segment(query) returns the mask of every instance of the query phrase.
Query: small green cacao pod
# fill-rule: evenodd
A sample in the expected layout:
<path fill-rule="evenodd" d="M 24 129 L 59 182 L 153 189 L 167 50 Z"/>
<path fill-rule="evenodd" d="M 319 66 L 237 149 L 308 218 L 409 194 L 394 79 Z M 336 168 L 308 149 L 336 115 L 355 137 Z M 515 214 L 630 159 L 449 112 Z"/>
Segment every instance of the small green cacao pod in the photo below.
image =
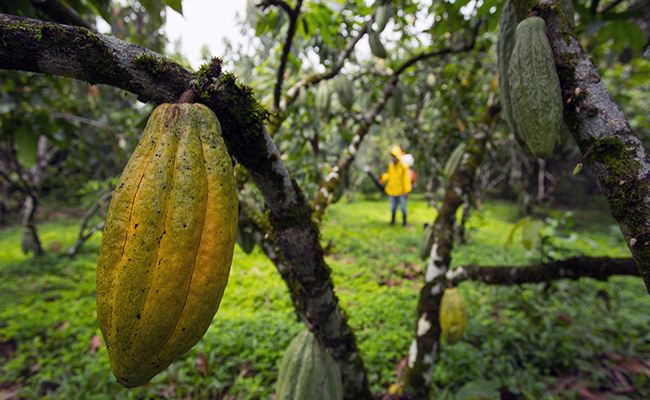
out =
<path fill-rule="evenodd" d="M 434 73 L 429 73 L 426 78 L 427 87 L 428 86 L 431 88 L 435 87 L 436 83 L 437 83 L 437 79 Z"/>
<path fill-rule="evenodd" d="M 403 94 L 401 85 L 399 83 L 395 83 L 395 86 L 391 95 L 387 100 L 386 107 L 390 114 L 396 117 L 402 112 L 403 108 Z"/>
<path fill-rule="evenodd" d="M 232 161 L 226 150 L 218 120 L 210 109 L 200 104 L 161 104 L 152 113 L 138 145 L 128 162 L 116 186 L 109 208 L 97 262 L 96 287 L 97 319 L 107 348 L 111 368 L 118 382 L 125 387 L 141 386 L 194 346 L 206 332 L 218 308 L 228 279 L 234 248 L 238 215 L 238 207 Z"/>
<path fill-rule="evenodd" d="M 377 57 L 382 59 L 387 57 L 387 53 L 383 45 L 377 32 L 371 30 L 368 34 L 369 36 L 369 45 L 372 53 Z"/>
<path fill-rule="evenodd" d="M 341 372 L 332 355 L 321 346 L 314 334 L 308 331 L 303 331 L 294 338 L 285 352 L 279 369 L 275 395 L 276 400 L 342 400 L 343 394 Z"/>
<path fill-rule="evenodd" d="M 309 96 L 308 91 L 306 87 L 302 87 L 299 92 L 298 99 L 298 103 L 303 107 L 309 107 Z"/>
<path fill-rule="evenodd" d="M 424 231 L 420 241 L 419 248 L 419 253 L 421 260 L 425 260 L 429 258 L 434 239 L 433 230 L 433 224 L 427 224 L 424 229 Z"/>
<path fill-rule="evenodd" d="M 508 72 L 511 55 L 515 45 L 515 34 L 517 26 L 517 20 L 514 8 L 509 0 L 506 0 L 502 10 L 498 26 L 497 50 L 498 68 L 498 77 L 499 91 L 503 115 L 511 131 L 517 131 L 512 115 L 512 109 L 510 95 L 510 89 L 508 77 Z"/>
<path fill-rule="evenodd" d="M 391 16 L 390 11 L 390 5 L 380 5 L 375 10 L 375 21 L 377 25 L 376 31 L 380 33 L 384 30 Z"/>
<path fill-rule="evenodd" d="M 528 147 L 537 158 L 547 158 L 551 156 L 563 122 L 563 109 L 559 79 L 556 71 L 552 50 L 546 34 L 546 25 L 544 19 L 537 17 L 530 17 L 519 23 L 516 32 L 516 42 L 510 60 L 508 74 L 513 117 L 518 131 Z"/>
<path fill-rule="evenodd" d="M 462 142 L 453 150 L 448 159 L 444 167 L 443 173 L 445 177 L 449 180 L 453 175 L 456 171 L 460 165 L 462 157 L 465 152 L 466 148 L 466 143 Z"/>
<path fill-rule="evenodd" d="M 315 106 L 317 114 L 322 118 L 325 118 L 328 114 L 330 109 L 331 99 L 331 95 L 327 81 L 321 81 L 318 86 L 315 99 Z"/>
<path fill-rule="evenodd" d="M 336 81 L 335 86 L 339 100 L 342 106 L 349 110 L 353 108 L 354 101 L 353 82 L 345 76 L 341 74 Z"/>
<path fill-rule="evenodd" d="M 568 127 L 565 122 L 563 120 L 559 134 L 558 140 L 558 144 L 562 146 L 566 144 L 570 139 L 571 137 L 571 133 Z"/>
<path fill-rule="evenodd" d="M 457 288 L 447 288 L 443 293 L 440 305 L 439 321 L 442 332 L 449 344 L 454 344 L 461 340 L 464 332 L 467 327 L 467 323 L 468 315 L 465 300 Z"/>
<path fill-rule="evenodd" d="M 573 28 L 575 25 L 575 9 L 573 4 L 573 0 L 559 0 L 561 8 L 564 13 L 569 21 L 570 24 Z"/>

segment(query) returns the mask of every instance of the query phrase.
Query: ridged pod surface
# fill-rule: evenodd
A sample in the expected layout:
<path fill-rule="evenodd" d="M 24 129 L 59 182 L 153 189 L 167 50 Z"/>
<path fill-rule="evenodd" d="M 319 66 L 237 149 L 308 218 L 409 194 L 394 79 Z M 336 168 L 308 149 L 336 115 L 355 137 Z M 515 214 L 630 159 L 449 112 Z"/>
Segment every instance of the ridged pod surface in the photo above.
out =
<path fill-rule="evenodd" d="M 318 86 L 315 99 L 315 106 L 317 114 L 322 118 L 325 118 L 328 114 L 330 109 L 331 99 L 331 95 L 327 81 L 321 81 Z"/>
<path fill-rule="evenodd" d="M 110 205 L 102 239 L 97 267 L 96 297 L 98 322 L 107 347 L 111 368 L 119 383 L 126 387 L 136 387 L 144 384 L 196 344 L 208 328 L 217 310 L 227 282 L 233 254 L 238 214 L 238 207 L 232 166 L 222 138 L 219 122 L 211 110 L 201 104 L 161 104 L 152 113 L 139 143 L 124 170 L 117 185 Z"/>
<path fill-rule="evenodd" d="M 546 35 L 546 25 L 544 19 L 537 17 L 530 17 L 519 23 L 516 32 L 516 42 L 510 60 L 508 74 L 513 117 L 518 130 L 526 144 L 535 156 L 539 158 L 547 158 L 551 156 L 563 122 L 563 109 L 560 85 L 550 44 Z"/>
<path fill-rule="evenodd" d="M 386 105 L 388 110 L 392 116 L 396 117 L 402 113 L 404 105 L 403 98 L 403 93 L 401 85 L 399 83 L 395 83 L 395 86 L 391 95 L 387 100 Z"/>
<path fill-rule="evenodd" d="M 467 326 L 467 310 L 465 300 L 456 287 L 445 289 L 441 300 L 439 318 L 441 330 L 446 339 L 449 344 L 453 344 L 461 340 L 464 332 Z"/>
<path fill-rule="evenodd" d="M 429 258 L 434 239 L 433 230 L 433 224 L 427 224 L 424 229 L 424 231 L 420 241 L 419 248 L 419 252 L 421 260 L 425 260 Z"/>
<path fill-rule="evenodd" d="M 390 11 L 390 4 L 386 5 L 382 5 L 378 6 L 375 10 L 375 21 L 377 25 L 377 32 L 382 32 L 385 28 L 391 16 Z"/>
<path fill-rule="evenodd" d="M 294 338 L 285 352 L 279 369 L 275 395 L 276 400 L 341 400 L 343 396 L 342 381 L 340 369 L 329 352 L 325 351 L 318 342 L 314 334 L 309 331 L 303 331 Z"/>
<path fill-rule="evenodd" d="M 462 157 L 465 152 L 467 146 L 465 142 L 462 142 L 453 150 L 448 159 L 444 167 L 443 173 L 446 179 L 450 180 L 460 165 L 461 161 L 462 161 Z"/>
<path fill-rule="evenodd" d="M 502 10 L 498 26 L 497 50 L 498 68 L 498 77 L 499 91 L 504 118 L 512 131 L 518 130 L 512 118 L 512 109 L 510 95 L 510 89 L 508 77 L 508 71 L 511 55 L 515 45 L 515 34 L 517 26 L 517 20 L 514 8 L 509 0 L 506 0 Z"/>
<path fill-rule="evenodd" d="M 335 86 L 338 96 L 340 102 L 345 108 L 349 110 L 353 108 L 354 100 L 353 81 L 348 78 L 343 74 L 336 79 Z"/>

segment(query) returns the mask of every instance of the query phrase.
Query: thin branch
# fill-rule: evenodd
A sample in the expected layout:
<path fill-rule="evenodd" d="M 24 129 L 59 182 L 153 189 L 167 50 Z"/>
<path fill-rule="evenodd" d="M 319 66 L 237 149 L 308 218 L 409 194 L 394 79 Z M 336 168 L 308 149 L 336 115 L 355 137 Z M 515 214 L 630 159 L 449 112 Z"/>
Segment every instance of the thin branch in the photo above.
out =
<path fill-rule="evenodd" d="M 53 113 L 50 117 L 55 118 L 64 119 L 89 125 L 108 131 L 115 135 L 118 135 L 118 132 L 113 129 L 110 125 L 99 122 L 88 118 L 62 113 Z"/>
<path fill-rule="evenodd" d="M 609 277 L 616 275 L 640 276 L 635 260 L 630 258 L 591 257 L 579 256 L 563 260 L 547 263 L 541 263 L 525 266 L 488 266 L 470 265 L 460 266 L 448 271 L 445 275 L 446 279 L 454 285 L 466 280 L 480 281 L 492 285 L 519 285 L 527 283 L 540 283 L 563 279 L 577 280 L 583 277 L 588 277 L 606 282 Z"/>
<path fill-rule="evenodd" d="M 38 10 L 45 14 L 53 21 L 59 23 L 82 27 L 89 29 L 93 29 L 90 23 L 81 17 L 75 10 L 56 0 L 31 0 L 32 5 Z"/>

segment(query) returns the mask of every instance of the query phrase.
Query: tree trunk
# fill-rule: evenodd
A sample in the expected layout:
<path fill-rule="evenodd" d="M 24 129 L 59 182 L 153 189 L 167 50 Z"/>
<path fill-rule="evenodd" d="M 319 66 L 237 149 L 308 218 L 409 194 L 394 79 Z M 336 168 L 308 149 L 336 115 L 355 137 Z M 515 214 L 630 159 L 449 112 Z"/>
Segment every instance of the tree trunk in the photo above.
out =
<path fill-rule="evenodd" d="M 438 352 L 440 331 L 439 318 L 439 305 L 444 290 L 443 281 L 451 260 L 451 252 L 453 248 L 453 233 L 457 209 L 463 204 L 463 198 L 471 189 L 475 173 L 482 157 L 488 136 L 499 115 L 500 105 L 493 105 L 488 108 L 481 117 L 476 131 L 469 142 L 461 164 L 451 179 L 447 188 L 442 206 L 434 223 L 433 233 L 434 239 L 426 269 L 424 286 L 421 290 L 417 310 L 415 336 L 410 347 L 408 362 L 404 372 L 404 385 L 412 390 L 418 399 L 427 399 L 431 393 L 431 375 Z"/>

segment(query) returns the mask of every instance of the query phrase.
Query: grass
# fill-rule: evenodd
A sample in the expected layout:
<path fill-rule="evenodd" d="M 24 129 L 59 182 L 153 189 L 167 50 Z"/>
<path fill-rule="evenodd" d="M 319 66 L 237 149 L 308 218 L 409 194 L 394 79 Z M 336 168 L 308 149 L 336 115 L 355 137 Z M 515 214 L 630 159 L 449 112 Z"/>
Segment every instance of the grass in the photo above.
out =
<path fill-rule="evenodd" d="M 297 321 L 285 286 L 271 263 L 256 249 L 248 256 L 236 248 L 229 283 L 220 308 L 208 332 L 196 346 L 145 387 L 127 390 L 114 382 L 104 346 L 96 347 L 99 331 L 96 320 L 94 298 L 95 265 L 101 237 L 95 235 L 74 260 L 50 252 L 37 260 L 20 252 L 20 227 L 0 229 L 0 395 L 13 394 L 22 399 L 151 399 L 156 398 L 231 399 L 271 399 L 280 359 L 289 342 L 303 327 Z M 581 393 L 607 393 L 618 400 L 650 398 L 650 352 L 649 313 L 650 299 L 640 278 L 616 277 L 605 283 L 589 279 L 514 287 L 494 287 L 470 281 L 459 286 L 467 301 L 470 318 L 464 340 L 454 345 L 443 345 L 434 373 L 434 380 L 443 390 L 467 395 L 475 387 L 492 387 L 521 399 L 578 399 Z M 374 394 L 380 394 L 397 379 L 397 367 L 407 354 L 414 330 L 415 308 L 423 279 L 418 249 L 423 224 L 434 220 L 436 211 L 416 196 L 409 199 L 409 227 L 389 227 L 388 202 L 360 200 L 332 205 L 322 232 L 322 242 L 328 249 L 327 262 L 331 266 L 336 293 L 356 334 Z M 540 260 L 539 248 L 528 251 L 520 244 L 503 247 L 517 219 L 515 205 L 492 200 L 470 218 L 468 243 L 454 249 L 452 267 L 472 262 L 488 265 L 521 265 Z M 599 215 L 590 225 L 578 224 L 571 237 L 554 237 L 555 248 L 565 247 L 564 254 L 628 256 L 620 235 L 611 229 L 612 221 Z M 61 218 L 38 226 L 44 248 L 60 242 L 62 253 L 76 240 L 78 220 Z"/>

